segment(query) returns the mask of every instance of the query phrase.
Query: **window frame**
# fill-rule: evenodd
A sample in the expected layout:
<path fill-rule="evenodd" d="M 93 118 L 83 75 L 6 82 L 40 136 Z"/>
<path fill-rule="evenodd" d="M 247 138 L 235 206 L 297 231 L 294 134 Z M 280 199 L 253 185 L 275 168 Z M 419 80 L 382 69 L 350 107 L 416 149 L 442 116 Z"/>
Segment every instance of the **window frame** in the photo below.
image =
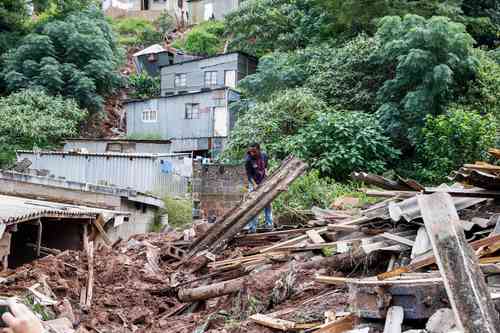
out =
<path fill-rule="evenodd" d="M 185 112 L 184 119 L 189 120 L 196 119 L 200 119 L 200 104 L 198 103 L 186 103 L 185 106 Z M 196 109 L 195 107 L 196 105 Z"/>
<path fill-rule="evenodd" d="M 205 71 L 204 74 L 204 86 L 207 87 L 212 87 L 217 86 L 217 71 Z M 210 82 L 207 82 L 207 75 L 210 75 Z"/>
<path fill-rule="evenodd" d="M 237 74 L 238 74 L 236 70 L 232 69 L 233 70 L 225 70 L 224 73 L 224 86 L 232 88 L 236 88 L 237 82 Z M 228 85 L 227 78 L 227 73 L 234 73 L 234 81 L 232 86 Z"/>
<path fill-rule="evenodd" d="M 174 78 L 174 87 L 178 88 L 181 87 L 187 87 L 187 74 L 185 73 L 175 73 Z"/>
<path fill-rule="evenodd" d="M 154 109 L 149 108 L 147 109 L 142 110 L 141 118 L 143 123 L 156 123 L 158 120 L 158 111 Z"/>

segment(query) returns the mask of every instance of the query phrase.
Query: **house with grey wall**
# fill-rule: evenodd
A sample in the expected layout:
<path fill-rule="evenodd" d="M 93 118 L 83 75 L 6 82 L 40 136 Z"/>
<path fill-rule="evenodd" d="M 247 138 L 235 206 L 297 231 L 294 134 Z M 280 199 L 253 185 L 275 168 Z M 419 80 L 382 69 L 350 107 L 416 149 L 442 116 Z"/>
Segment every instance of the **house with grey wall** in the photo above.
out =
<path fill-rule="evenodd" d="M 217 154 L 223 149 L 230 131 L 234 125 L 236 118 L 236 114 L 230 110 L 230 103 L 239 100 L 239 93 L 234 89 L 240 80 L 246 76 L 255 72 L 258 60 L 239 51 L 205 58 L 185 61 L 162 67 L 161 72 L 161 97 L 144 100 L 130 100 L 125 102 L 127 121 L 127 134 L 132 135 L 153 134 L 172 142 L 172 152 L 189 152 L 202 156 Z"/>
<path fill-rule="evenodd" d="M 204 21 L 212 19 L 220 20 L 224 18 L 224 16 L 238 8 L 242 0 L 187 0 L 188 16 L 188 20 L 189 24 L 198 24 Z"/>
<path fill-rule="evenodd" d="M 102 8 L 105 14 L 114 18 L 127 17 L 140 17 L 152 20 L 156 19 L 165 11 L 170 15 L 180 21 L 182 20 L 186 21 L 187 17 L 187 5 L 186 0 L 102 0 Z"/>

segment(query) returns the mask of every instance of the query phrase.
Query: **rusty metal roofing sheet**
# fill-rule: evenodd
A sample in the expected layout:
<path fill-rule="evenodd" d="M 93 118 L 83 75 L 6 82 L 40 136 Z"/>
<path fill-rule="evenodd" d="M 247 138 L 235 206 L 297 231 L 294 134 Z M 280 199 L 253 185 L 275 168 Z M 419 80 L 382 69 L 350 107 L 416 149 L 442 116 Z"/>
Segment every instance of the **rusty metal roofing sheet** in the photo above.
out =
<path fill-rule="evenodd" d="M 95 216 L 102 214 L 112 215 L 116 216 L 121 215 L 130 215 L 130 213 L 124 212 L 100 209 L 90 207 L 70 205 L 38 200 L 32 200 L 20 197 L 0 195 L 0 223 L 8 224 L 12 224 L 35 219 L 45 217 L 51 217 L 55 216 L 60 217 L 72 217 Z"/>

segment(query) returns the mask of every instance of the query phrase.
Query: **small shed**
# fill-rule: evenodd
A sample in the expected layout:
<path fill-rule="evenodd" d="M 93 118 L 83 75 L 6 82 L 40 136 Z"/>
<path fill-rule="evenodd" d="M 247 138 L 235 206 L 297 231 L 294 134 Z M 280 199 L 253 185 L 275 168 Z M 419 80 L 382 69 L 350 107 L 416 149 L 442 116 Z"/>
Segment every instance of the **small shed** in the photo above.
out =
<path fill-rule="evenodd" d="M 160 68 L 164 66 L 170 65 L 174 63 L 174 58 L 175 56 L 173 52 L 169 51 L 159 44 L 154 44 L 140 51 L 133 54 L 133 60 L 136 67 L 138 73 L 145 71 L 151 76 L 156 77 L 160 74 Z"/>

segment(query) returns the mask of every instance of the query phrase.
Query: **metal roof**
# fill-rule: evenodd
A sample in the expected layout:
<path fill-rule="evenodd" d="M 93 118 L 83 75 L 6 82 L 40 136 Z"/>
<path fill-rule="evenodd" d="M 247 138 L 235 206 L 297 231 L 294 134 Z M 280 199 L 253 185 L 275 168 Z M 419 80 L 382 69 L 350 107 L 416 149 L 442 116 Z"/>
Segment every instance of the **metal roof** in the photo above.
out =
<path fill-rule="evenodd" d="M 7 224 L 13 224 L 40 218 L 45 217 L 62 217 L 73 218 L 91 216 L 96 216 L 100 214 L 105 214 L 113 216 L 119 216 L 117 215 L 127 216 L 131 214 L 127 212 L 114 211 L 83 206 L 77 206 L 37 200 L 32 200 L 20 197 L 0 195 L 0 223 Z"/>
<path fill-rule="evenodd" d="M 142 143 L 163 144 L 172 144 L 171 140 L 165 139 L 152 140 L 144 139 L 136 139 L 116 138 L 66 138 L 63 142 L 83 141 L 94 142 L 98 142 L 121 143 Z"/>
<path fill-rule="evenodd" d="M 204 57 L 193 59 L 183 61 L 172 64 L 164 65 L 158 67 L 161 68 L 189 63 L 197 61 L 203 61 L 203 60 L 215 58 L 229 55 L 233 54 L 237 54 L 242 55 L 248 58 L 250 58 L 256 61 L 258 61 L 258 59 L 254 56 L 248 53 L 241 51 L 233 51 L 231 52 L 230 52 Z"/>
<path fill-rule="evenodd" d="M 48 155 L 55 155 L 90 156 L 113 157 L 138 158 L 150 158 L 173 157 L 185 157 L 191 154 L 186 153 L 115 153 L 111 152 L 101 153 L 79 152 L 75 151 L 46 151 L 20 150 L 16 150 L 16 153 L 23 154 Z"/>
<path fill-rule="evenodd" d="M 138 57 L 142 55 L 153 54 L 161 53 L 164 52 L 168 52 L 166 49 L 159 44 L 154 44 L 144 49 L 133 54 L 133 57 Z"/>

